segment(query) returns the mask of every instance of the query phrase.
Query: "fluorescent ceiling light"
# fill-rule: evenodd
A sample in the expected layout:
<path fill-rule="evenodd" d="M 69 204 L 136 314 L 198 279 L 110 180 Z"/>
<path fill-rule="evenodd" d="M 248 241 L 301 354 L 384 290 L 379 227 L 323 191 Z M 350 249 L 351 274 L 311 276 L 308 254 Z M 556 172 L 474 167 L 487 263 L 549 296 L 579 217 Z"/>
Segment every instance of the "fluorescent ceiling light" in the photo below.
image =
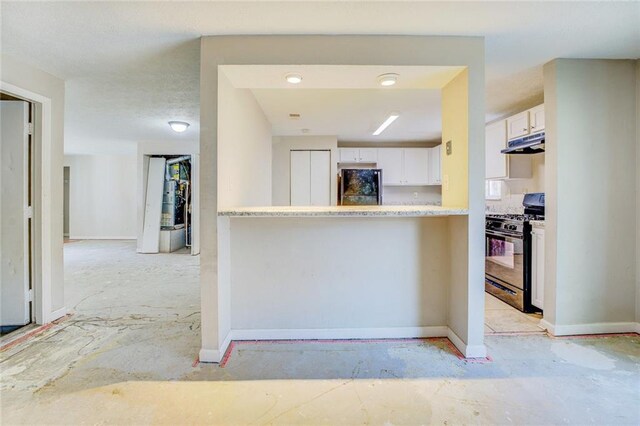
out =
<path fill-rule="evenodd" d="M 394 73 L 388 73 L 378 76 L 378 82 L 381 86 L 385 86 L 386 87 L 395 85 L 399 76 L 398 74 Z"/>
<path fill-rule="evenodd" d="M 182 133 L 182 132 L 186 131 L 190 124 L 186 122 L 176 121 L 169 121 L 168 123 L 172 129 L 173 130 L 178 133 Z"/>
<path fill-rule="evenodd" d="M 302 79 L 302 76 L 298 74 L 292 73 L 285 75 L 285 77 L 286 81 L 291 84 L 297 84 L 301 83 Z"/>
<path fill-rule="evenodd" d="M 374 136 L 378 136 L 379 135 L 391 124 L 399 117 L 399 114 L 395 113 L 393 113 L 387 118 L 373 134 Z"/>

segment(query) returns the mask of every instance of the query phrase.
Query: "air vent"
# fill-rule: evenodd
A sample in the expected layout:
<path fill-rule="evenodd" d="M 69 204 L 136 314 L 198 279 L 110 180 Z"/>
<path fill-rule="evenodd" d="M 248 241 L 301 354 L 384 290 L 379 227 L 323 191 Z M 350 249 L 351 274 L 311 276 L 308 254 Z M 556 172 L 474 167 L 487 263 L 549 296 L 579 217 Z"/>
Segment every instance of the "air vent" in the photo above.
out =
<path fill-rule="evenodd" d="M 300 114 L 298 113 L 290 113 L 289 116 L 290 119 L 298 119 L 300 118 Z"/>

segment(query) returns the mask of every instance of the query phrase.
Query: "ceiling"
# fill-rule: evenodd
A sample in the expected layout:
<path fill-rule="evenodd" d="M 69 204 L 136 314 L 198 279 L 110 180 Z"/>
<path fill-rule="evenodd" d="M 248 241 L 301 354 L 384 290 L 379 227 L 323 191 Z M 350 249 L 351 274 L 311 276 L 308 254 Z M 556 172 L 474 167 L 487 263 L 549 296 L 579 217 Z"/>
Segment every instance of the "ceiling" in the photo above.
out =
<path fill-rule="evenodd" d="M 277 136 L 314 135 L 337 135 L 339 141 L 360 142 L 411 142 L 438 141 L 441 136 L 441 88 L 465 68 L 458 66 L 379 66 L 276 65 L 226 65 L 221 68 L 234 87 L 251 89 L 256 99 L 272 126 L 273 134 Z M 398 74 L 398 82 L 392 87 L 381 87 L 378 83 L 378 76 L 392 72 Z M 371 135 L 392 112 L 400 114 L 399 118 L 381 134 L 377 136 Z M 295 73 L 303 77 L 302 82 L 294 85 L 286 82 L 285 75 Z M 299 118 L 290 118 L 290 113 L 301 114 Z"/>
<path fill-rule="evenodd" d="M 34 66 L 66 80 L 65 149 L 66 153 L 134 153 L 137 142 L 197 140 L 199 107 L 199 40 L 200 35 L 259 34 L 393 34 L 485 36 L 487 120 L 542 101 L 542 64 L 558 57 L 583 58 L 640 58 L 640 2 L 408 2 L 320 1 L 314 2 L 274 1 L 144 2 L 15 2 L 3 0 L 0 4 L 2 53 L 18 57 Z M 189 121 L 193 126 L 182 135 L 172 133 L 166 123 L 171 119 Z"/>

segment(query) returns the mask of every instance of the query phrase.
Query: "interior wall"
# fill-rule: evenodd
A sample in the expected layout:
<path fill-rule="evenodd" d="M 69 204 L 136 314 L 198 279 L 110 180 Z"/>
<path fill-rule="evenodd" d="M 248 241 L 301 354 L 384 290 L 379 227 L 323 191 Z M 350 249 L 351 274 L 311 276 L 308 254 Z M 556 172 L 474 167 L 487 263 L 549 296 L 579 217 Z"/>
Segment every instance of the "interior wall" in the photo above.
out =
<path fill-rule="evenodd" d="M 587 60 L 557 59 L 544 66 L 547 143 L 547 197 L 545 252 L 545 320 L 551 324 L 554 334 L 573 334 L 588 331 L 621 331 L 635 320 L 636 266 L 636 211 L 636 172 L 636 136 L 635 61 L 621 60 Z"/>
<path fill-rule="evenodd" d="M 640 324 L 640 59 L 636 61 L 636 117 L 636 322 Z M 640 325 L 638 325 L 637 330 L 640 334 Z"/>
<path fill-rule="evenodd" d="M 349 218 L 231 218 L 231 326 L 233 330 L 256 330 L 345 329 L 447 326 L 446 286 L 441 284 L 449 280 L 447 217 L 431 218 L 368 218 L 364 220 Z M 286 268 L 271 267 L 284 261 L 288 264 Z M 332 253 L 331 260 L 322 258 L 328 252 Z"/>
<path fill-rule="evenodd" d="M 63 162 L 64 140 L 64 107 L 65 85 L 63 80 L 33 67 L 16 58 L 6 55 L 0 55 L 0 78 L 2 82 L 1 88 L 10 93 L 5 84 L 33 93 L 42 98 L 36 106 L 36 119 L 35 128 L 37 165 L 36 170 L 37 183 L 35 193 L 36 198 L 35 213 L 37 226 L 35 230 L 36 241 L 36 289 L 40 289 L 43 300 L 37 304 L 43 315 L 37 320 L 41 322 L 52 321 L 66 314 L 64 301 L 63 250 Z"/>
<path fill-rule="evenodd" d="M 136 188 L 134 184 L 137 174 L 137 160 L 135 156 L 89 155 L 66 155 L 64 165 L 70 167 L 69 198 L 69 238 L 74 239 L 136 239 Z"/>
<path fill-rule="evenodd" d="M 272 204 L 275 206 L 283 206 L 290 205 L 290 151 L 295 149 L 306 150 L 331 150 L 331 183 L 331 205 L 337 205 L 337 162 L 338 156 L 336 136 L 277 136 L 273 137 L 272 152 Z"/>
<path fill-rule="evenodd" d="M 250 89 L 236 89 L 223 72 L 219 72 L 219 83 L 218 102 L 225 107 L 218 110 L 218 144 L 219 158 L 225 159 L 218 164 L 218 204 L 220 208 L 231 207 L 266 206 L 271 205 L 272 193 L 272 141 L 271 126 Z"/>
<path fill-rule="evenodd" d="M 383 205 L 442 205 L 442 190 L 440 185 L 432 185 L 430 186 L 385 186 L 383 190 Z"/>
<path fill-rule="evenodd" d="M 468 71 L 468 107 L 464 115 L 469 120 L 459 119 L 466 128 L 469 142 L 468 163 L 460 166 L 468 170 L 468 179 L 464 184 L 468 194 L 468 219 L 458 224 L 467 237 L 455 250 L 467 250 L 468 263 L 459 262 L 456 266 L 464 271 L 464 281 L 454 284 L 468 287 L 468 300 L 453 301 L 467 307 L 467 329 L 460 331 L 458 346 L 466 356 L 484 356 L 483 331 L 484 299 L 483 281 L 484 273 L 484 110 L 484 38 L 474 37 L 373 36 L 217 36 L 203 37 L 201 45 L 200 101 L 201 125 L 200 143 L 202 159 L 202 249 L 203 257 L 201 263 L 202 337 L 201 361 L 218 361 L 225 349 L 226 335 L 217 327 L 226 320 L 220 318 L 228 282 L 224 282 L 228 265 L 221 263 L 217 225 L 218 193 L 225 189 L 216 179 L 227 174 L 221 172 L 224 147 L 219 146 L 219 113 L 229 108 L 218 96 L 219 64 L 248 65 L 316 64 L 323 65 L 465 65 Z M 452 248 L 448 255 L 459 257 Z"/>
<path fill-rule="evenodd" d="M 468 208 L 468 159 L 469 129 L 468 125 L 469 111 L 468 92 L 469 88 L 468 77 L 468 70 L 464 69 L 442 89 L 442 202 L 444 206 Z M 449 156 L 446 151 L 446 145 L 449 140 L 452 144 L 452 152 Z"/>

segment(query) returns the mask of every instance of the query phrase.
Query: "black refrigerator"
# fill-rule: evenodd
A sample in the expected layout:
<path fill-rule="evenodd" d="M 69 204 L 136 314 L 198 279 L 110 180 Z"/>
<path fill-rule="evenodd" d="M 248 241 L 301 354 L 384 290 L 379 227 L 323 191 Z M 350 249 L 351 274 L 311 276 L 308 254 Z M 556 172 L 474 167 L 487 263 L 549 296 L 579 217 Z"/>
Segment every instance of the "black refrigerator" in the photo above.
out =
<path fill-rule="evenodd" d="M 340 192 L 339 200 L 341 205 L 382 205 L 382 193 L 383 189 L 382 180 L 382 169 L 367 169 L 342 169 L 340 173 Z"/>

